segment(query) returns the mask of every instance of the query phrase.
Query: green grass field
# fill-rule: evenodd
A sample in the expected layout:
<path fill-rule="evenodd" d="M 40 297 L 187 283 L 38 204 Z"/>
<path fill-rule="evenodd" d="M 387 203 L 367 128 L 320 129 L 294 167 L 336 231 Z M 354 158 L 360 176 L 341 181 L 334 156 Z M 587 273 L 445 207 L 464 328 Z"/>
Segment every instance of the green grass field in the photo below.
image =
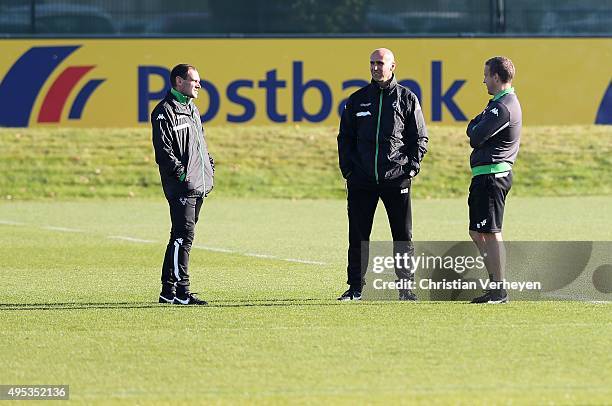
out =
<path fill-rule="evenodd" d="M 0 200 L 10 200 L 136 197 L 159 198 L 159 177 L 154 160 L 150 132 L 147 128 L 135 129 L 45 129 L 0 129 Z M 344 190 L 337 164 L 336 127 L 254 127 L 226 126 L 208 128 L 209 146 L 217 162 L 216 195 L 230 197 L 299 198 L 344 198 Z M 523 129 L 520 155 L 515 167 L 515 185 L 512 193 L 516 196 L 541 196 L 612 195 L 612 128 L 608 126 L 564 126 L 560 127 L 528 127 Z M 428 130 L 430 139 L 429 150 L 415 183 L 414 196 L 422 198 L 464 197 L 470 180 L 468 156 L 471 150 L 463 128 L 430 126 Z"/>
<path fill-rule="evenodd" d="M 166 205 L 161 197 L 156 200 L 106 200 L 5 202 L 0 204 L 0 271 L 3 283 L 0 308 L 1 384 L 70 384 L 71 399 L 82 404 L 254 403 L 377 404 L 609 404 L 612 397 L 612 361 L 609 354 L 612 335 L 612 304 L 571 301 L 513 302 L 504 306 L 471 306 L 463 302 L 379 302 L 339 303 L 333 299 L 344 289 L 346 236 L 345 202 L 341 200 L 285 200 L 224 198 L 213 196 L 206 201 L 190 262 L 194 289 L 211 302 L 206 308 L 157 305 L 159 269 L 169 225 Z M 506 218 L 505 238 L 516 240 L 612 240 L 612 215 L 611 197 L 510 197 Z M 416 240 L 466 240 L 466 198 L 448 199 L 416 199 L 414 204 Z M 382 240 L 390 238 L 382 204 L 377 214 L 373 239 Z"/>
<path fill-rule="evenodd" d="M 337 168 L 335 127 L 221 127 L 208 129 L 209 145 L 217 160 L 216 188 L 204 206 L 191 257 L 192 288 L 211 303 L 201 309 L 157 304 L 160 265 L 169 231 L 168 209 L 162 196 L 147 129 L 0 129 L 0 272 L 3 284 L 0 295 L 0 384 L 69 384 L 71 400 L 81 404 L 199 404 L 203 403 L 314 404 L 612 404 L 612 303 L 597 301 L 516 301 L 504 306 L 471 306 L 463 302 L 383 302 L 339 303 L 334 299 L 344 290 L 347 229 L 344 187 Z M 504 237 L 509 240 L 612 240 L 612 131 L 607 126 L 526 128 L 504 223 Z M 414 240 L 467 240 L 468 143 L 461 128 L 430 127 L 430 152 L 414 185 Z M 389 240 L 390 235 L 384 211 L 379 205 L 372 240 Z"/>

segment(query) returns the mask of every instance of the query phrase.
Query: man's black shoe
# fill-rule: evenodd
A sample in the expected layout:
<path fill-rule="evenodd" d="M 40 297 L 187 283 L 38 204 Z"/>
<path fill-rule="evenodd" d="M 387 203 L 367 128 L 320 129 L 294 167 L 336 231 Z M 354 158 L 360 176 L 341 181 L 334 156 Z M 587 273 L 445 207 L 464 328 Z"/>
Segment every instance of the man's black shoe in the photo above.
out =
<path fill-rule="evenodd" d="M 207 305 L 208 303 L 204 300 L 201 299 L 197 297 L 195 293 L 188 293 L 187 295 L 183 297 L 175 296 L 173 303 L 173 304 L 180 305 Z"/>
<path fill-rule="evenodd" d="M 470 303 L 479 304 L 499 304 L 508 303 L 509 299 L 506 289 L 487 289 L 483 295 L 475 298 Z"/>
<path fill-rule="evenodd" d="M 349 289 L 342 294 L 337 300 L 342 301 L 361 300 L 362 295 L 360 291 L 354 290 L 349 288 Z"/>
<path fill-rule="evenodd" d="M 160 292 L 159 299 L 159 303 L 166 304 L 172 304 L 176 295 L 176 289 L 174 284 L 166 283 L 162 283 L 161 294 Z"/>
<path fill-rule="evenodd" d="M 403 289 L 399 290 L 399 300 L 402 301 L 417 301 L 417 297 L 416 294 L 409 289 Z"/>
<path fill-rule="evenodd" d="M 161 293 L 159 296 L 159 303 L 168 304 L 172 304 L 174 300 L 175 297 L 174 294 L 170 295 L 170 294 Z"/>

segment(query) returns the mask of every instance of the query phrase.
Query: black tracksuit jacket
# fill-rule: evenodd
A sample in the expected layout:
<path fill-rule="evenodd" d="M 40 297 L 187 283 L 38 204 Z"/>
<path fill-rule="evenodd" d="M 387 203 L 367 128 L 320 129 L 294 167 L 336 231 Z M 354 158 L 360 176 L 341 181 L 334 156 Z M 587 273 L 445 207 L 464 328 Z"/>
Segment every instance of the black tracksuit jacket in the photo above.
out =
<path fill-rule="evenodd" d="M 208 151 L 199 112 L 193 101 L 182 105 L 169 91 L 165 98 L 156 106 L 151 114 L 152 136 L 156 161 L 158 165 L 163 189 L 167 199 L 171 200 L 180 197 L 205 196 L 213 189 L 214 161 Z"/>
<path fill-rule="evenodd" d="M 470 167 L 474 167 L 504 162 L 513 165 L 518 154 L 520 142 L 520 136 L 522 125 L 522 113 L 520 104 L 516 95 L 512 92 L 504 95 L 498 99 L 491 99 L 485 109 L 468 124 L 466 132 L 470 140 L 470 145 L 473 149 L 470 158 Z"/>
<path fill-rule="evenodd" d="M 349 97 L 342 115 L 338 137 L 339 166 L 343 177 L 352 185 L 376 186 L 380 185 L 405 186 L 419 171 L 421 162 L 427 151 L 428 138 L 422 111 L 417 97 L 407 88 L 398 84 L 394 76 L 388 88 L 382 89 L 374 81 L 354 93 Z"/>

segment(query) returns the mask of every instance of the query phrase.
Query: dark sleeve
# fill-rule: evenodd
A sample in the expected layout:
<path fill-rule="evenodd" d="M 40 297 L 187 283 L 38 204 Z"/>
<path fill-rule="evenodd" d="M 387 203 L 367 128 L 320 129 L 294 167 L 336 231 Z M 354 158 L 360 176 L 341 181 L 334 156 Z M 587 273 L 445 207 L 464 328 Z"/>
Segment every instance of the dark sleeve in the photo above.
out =
<path fill-rule="evenodd" d="M 427 152 L 428 136 L 421 107 L 417 97 L 413 94 L 409 94 L 409 103 L 412 107 L 407 116 L 407 120 L 406 124 L 407 134 L 410 140 L 407 156 L 408 154 L 409 161 L 408 165 L 409 169 L 408 172 L 413 172 L 412 176 L 416 176 L 420 170 L 420 164 Z"/>
<path fill-rule="evenodd" d="M 471 128 L 480 122 L 482 118 L 486 111 L 487 110 L 485 110 L 472 119 L 468 124 L 466 131 L 466 134 L 469 138 L 469 133 Z"/>
<path fill-rule="evenodd" d="M 347 180 L 353 170 L 352 156 L 356 150 L 356 133 L 354 123 L 354 118 L 352 112 L 352 101 L 350 97 L 347 101 L 341 117 L 339 132 L 337 139 L 338 147 L 339 165 L 342 175 Z"/>
<path fill-rule="evenodd" d="M 510 116 L 508 109 L 502 103 L 497 103 L 493 105 L 482 114 L 480 120 L 476 122 L 473 119 L 468 125 L 467 134 L 470 139 L 470 144 L 472 148 L 478 148 L 484 144 L 488 140 L 493 137 L 501 131 L 509 126 Z"/>
<path fill-rule="evenodd" d="M 175 155 L 172 146 L 172 134 L 171 123 L 167 115 L 161 112 L 161 110 L 156 110 L 151 116 L 153 145 L 154 147 L 156 161 L 159 166 L 161 171 L 171 177 L 173 177 L 182 182 L 185 177 L 185 169 L 181 162 Z"/>

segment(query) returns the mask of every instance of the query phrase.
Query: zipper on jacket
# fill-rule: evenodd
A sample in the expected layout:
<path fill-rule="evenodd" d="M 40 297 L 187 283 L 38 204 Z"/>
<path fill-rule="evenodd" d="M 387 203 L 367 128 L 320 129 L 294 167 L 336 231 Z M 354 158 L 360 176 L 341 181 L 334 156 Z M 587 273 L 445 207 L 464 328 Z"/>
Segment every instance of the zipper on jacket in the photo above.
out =
<path fill-rule="evenodd" d="M 202 150 L 203 146 L 203 131 L 202 129 L 202 134 L 199 138 L 199 143 L 198 148 L 201 160 L 202 171 L 203 181 L 204 190 L 204 194 L 206 194 L 206 182 L 205 167 L 205 163 L 203 154 Z"/>
<path fill-rule="evenodd" d="M 383 89 L 381 89 L 380 92 L 379 101 L 379 105 L 377 123 L 376 137 L 375 158 L 375 168 L 374 168 L 376 183 L 379 184 L 378 165 L 379 143 L 379 138 L 380 124 L 382 108 L 383 94 Z"/>
<path fill-rule="evenodd" d="M 196 123 L 196 129 L 199 123 L 200 132 L 199 130 L 197 134 L 198 136 L 198 151 L 200 156 L 201 162 L 202 174 L 202 178 L 204 190 L 204 194 L 205 196 L 206 192 L 205 167 L 204 158 L 202 150 L 203 148 L 203 131 L 201 122 L 198 117 L 197 119 L 192 116 L 192 118 Z"/>

